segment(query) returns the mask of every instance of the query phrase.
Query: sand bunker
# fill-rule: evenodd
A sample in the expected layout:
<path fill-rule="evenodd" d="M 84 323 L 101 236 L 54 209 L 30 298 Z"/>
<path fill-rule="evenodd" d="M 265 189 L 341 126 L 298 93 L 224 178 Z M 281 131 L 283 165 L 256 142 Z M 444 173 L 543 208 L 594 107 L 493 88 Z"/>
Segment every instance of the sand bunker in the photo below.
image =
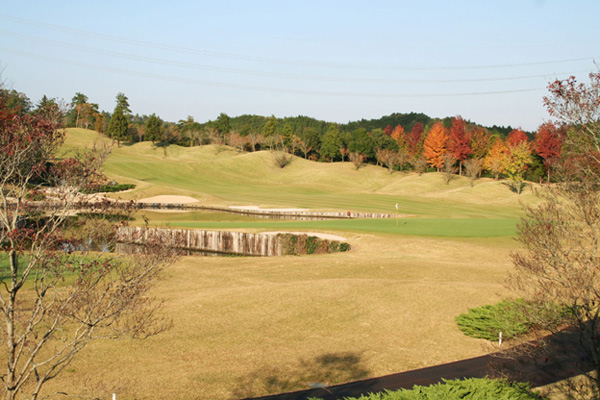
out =
<path fill-rule="evenodd" d="M 311 232 L 297 232 L 279 231 L 276 231 L 272 232 L 261 232 L 261 234 L 270 235 L 284 234 L 305 235 L 318 237 L 322 239 L 328 240 L 341 241 L 347 241 L 346 237 L 342 237 L 337 235 L 323 233 Z"/>
<path fill-rule="evenodd" d="M 198 200 L 194 198 L 187 196 L 165 195 L 156 196 L 139 200 L 138 203 L 152 203 L 173 204 L 186 204 L 198 202 Z"/>

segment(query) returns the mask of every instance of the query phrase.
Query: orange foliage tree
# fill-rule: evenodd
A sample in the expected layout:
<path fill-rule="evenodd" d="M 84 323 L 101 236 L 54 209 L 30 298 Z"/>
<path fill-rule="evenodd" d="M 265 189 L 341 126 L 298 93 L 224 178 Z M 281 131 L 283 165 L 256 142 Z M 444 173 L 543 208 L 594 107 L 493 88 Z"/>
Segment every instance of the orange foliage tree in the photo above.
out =
<path fill-rule="evenodd" d="M 493 173 L 496 180 L 498 180 L 500 173 L 504 172 L 504 168 L 506 161 L 508 157 L 508 151 L 507 147 L 504 143 L 500 137 L 496 137 L 494 142 L 486 157 L 484 159 L 484 168 Z"/>
<path fill-rule="evenodd" d="M 430 165 L 437 168 L 438 172 L 444 164 L 443 156 L 447 151 L 446 145 L 449 137 L 446 129 L 441 122 L 436 122 L 429 131 L 424 142 L 424 155 Z"/>
<path fill-rule="evenodd" d="M 406 133 L 404 129 L 401 125 L 397 125 L 393 130 L 391 133 L 391 137 L 397 142 L 400 149 L 407 149 L 408 145 L 406 135 Z"/>

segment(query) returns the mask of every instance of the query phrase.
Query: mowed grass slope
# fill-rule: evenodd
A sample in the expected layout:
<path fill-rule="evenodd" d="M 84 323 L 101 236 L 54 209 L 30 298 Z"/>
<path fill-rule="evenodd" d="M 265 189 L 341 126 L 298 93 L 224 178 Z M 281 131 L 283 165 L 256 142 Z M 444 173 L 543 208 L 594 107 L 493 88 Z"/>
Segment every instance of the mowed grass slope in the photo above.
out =
<path fill-rule="evenodd" d="M 465 177 L 458 177 L 448 185 L 444 185 L 442 174 L 430 173 L 421 175 L 398 172 L 391 174 L 384 168 L 369 165 L 357 170 L 349 163 L 319 163 L 295 157 L 290 165 L 283 169 L 276 167 L 271 152 L 241 153 L 225 147 L 223 151 L 213 145 L 190 148 L 169 145 L 165 154 L 162 148 L 153 148 L 149 141 L 132 145 L 115 147 L 105 166 L 106 173 L 115 179 L 138 184 L 135 191 L 117 195 L 122 198 L 141 198 L 161 194 L 187 194 L 208 205 L 255 205 L 277 207 L 296 207 L 326 210 L 350 210 L 394 213 L 396 202 L 400 207 L 400 213 L 441 218 L 516 218 L 519 214 L 519 201 L 531 201 L 531 194 L 528 190 L 521 196 L 515 196 L 504 183 L 482 178 L 473 188 Z M 105 140 L 94 132 L 80 129 L 68 129 L 67 147 Z"/>
<path fill-rule="evenodd" d="M 322 164 L 295 158 L 291 165 L 282 170 L 274 166 L 269 152 L 243 154 L 228 150 L 217 152 L 216 147 L 189 148 L 168 147 L 167 156 L 147 143 L 115 148 L 105 167 L 108 174 L 116 180 L 139 184 L 136 190 L 118 195 L 135 199 L 160 194 L 183 194 L 195 197 L 205 204 L 226 205 L 230 204 L 392 212 L 397 201 L 402 212 L 416 217 L 397 220 L 283 221 L 254 219 L 232 214 L 144 212 L 152 224 L 217 229 L 326 231 L 341 234 L 353 247 L 352 252 L 323 255 L 258 258 L 228 257 L 186 257 L 168 267 L 152 293 L 164 303 L 163 314 L 173 319 L 173 329 L 146 340 L 96 341 L 48 389 L 106 397 L 116 392 L 119 399 L 232 399 L 306 388 L 315 381 L 330 385 L 458 360 L 490 352 L 489 343 L 463 335 L 454 323 L 455 316 L 473 307 L 497 302 L 508 294 L 503 283 L 511 267 L 510 254 L 517 244 L 510 238 L 520 212 L 518 202 L 530 195 L 518 197 L 501 183 L 482 179 L 473 189 L 463 177 L 446 186 L 439 174 L 388 173 L 386 169 L 369 166 L 356 171 L 350 163 Z M 69 133 L 77 136 L 78 145 L 97 136 L 89 131 L 74 130 Z"/>

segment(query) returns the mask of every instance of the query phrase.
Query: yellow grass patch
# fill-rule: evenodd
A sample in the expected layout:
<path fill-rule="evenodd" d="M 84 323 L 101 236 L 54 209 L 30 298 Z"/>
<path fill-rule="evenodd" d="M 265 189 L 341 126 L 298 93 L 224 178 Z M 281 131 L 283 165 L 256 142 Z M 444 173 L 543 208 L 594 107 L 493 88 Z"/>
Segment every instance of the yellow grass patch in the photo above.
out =
<path fill-rule="evenodd" d="M 98 396 L 107 397 L 115 390 L 120 398 L 224 399 L 306 388 L 309 380 L 326 380 L 329 385 L 347 380 L 375 376 L 452 361 L 485 353 L 490 349 L 483 342 L 466 337 L 456 327 L 453 317 L 472 307 L 498 301 L 506 293 L 501 283 L 508 267 L 508 240 L 496 244 L 490 240 L 440 240 L 363 235 L 348 238 L 357 249 L 349 253 L 282 258 L 219 258 L 186 257 L 168 269 L 154 291 L 165 303 L 165 312 L 173 318 L 174 326 L 170 331 L 144 341 L 96 342 L 51 386 L 78 392 L 94 387 Z"/>

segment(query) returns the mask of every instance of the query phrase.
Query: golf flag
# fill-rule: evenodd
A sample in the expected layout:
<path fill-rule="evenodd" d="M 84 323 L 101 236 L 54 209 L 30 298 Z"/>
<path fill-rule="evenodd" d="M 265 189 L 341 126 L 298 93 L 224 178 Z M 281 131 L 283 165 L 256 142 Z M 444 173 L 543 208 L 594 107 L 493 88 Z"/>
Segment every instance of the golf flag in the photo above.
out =
<path fill-rule="evenodd" d="M 397 209 L 399 208 L 398 203 L 395 204 L 395 205 L 396 210 Z"/>

